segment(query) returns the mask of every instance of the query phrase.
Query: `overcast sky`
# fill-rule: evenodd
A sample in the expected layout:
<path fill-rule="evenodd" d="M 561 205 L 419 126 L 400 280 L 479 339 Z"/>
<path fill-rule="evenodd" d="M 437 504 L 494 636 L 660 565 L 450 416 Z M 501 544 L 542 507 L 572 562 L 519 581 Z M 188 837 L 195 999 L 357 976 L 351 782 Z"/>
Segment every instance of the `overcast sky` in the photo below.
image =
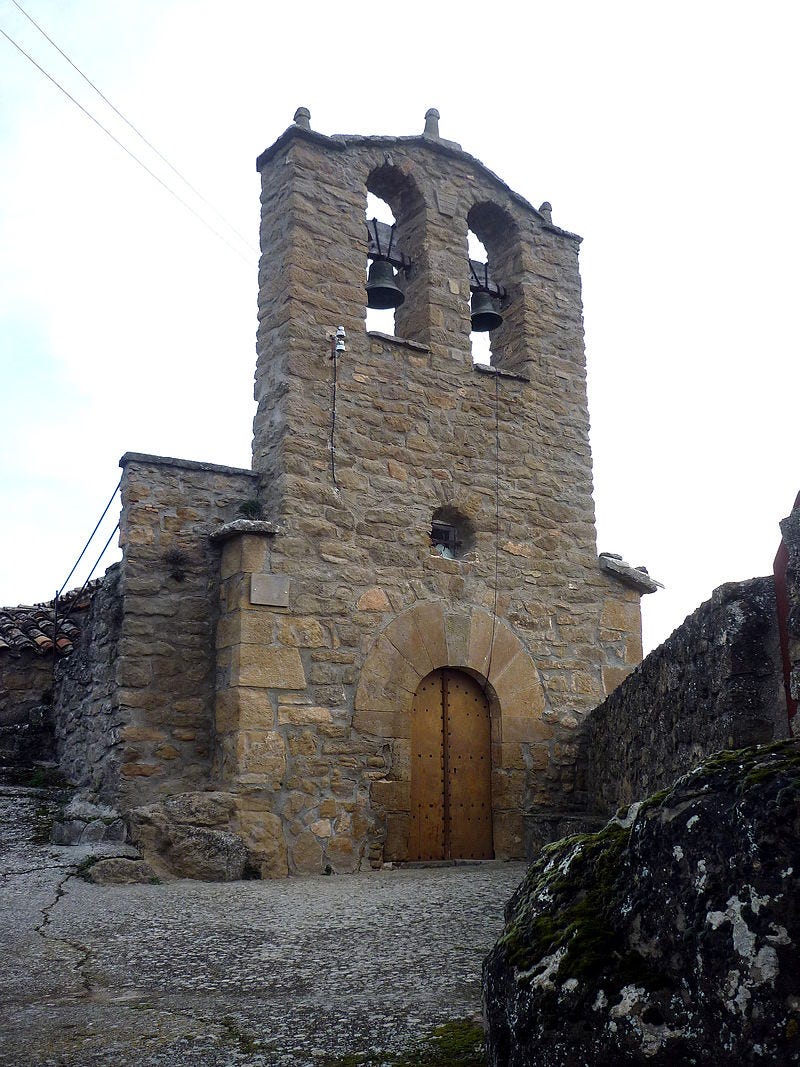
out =
<path fill-rule="evenodd" d="M 210 3 L 186 0 L 19 0 L 63 50 L 254 247 L 260 206 L 255 157 L 288 126 L 298 105 L 310 107 L 313 127 L 323 132 L 419 134 L 427 107 L 439 107 L 441 135 L 458 141 L 534 204 L 550 199 L 555 223 L 584 235 L 581 252 L 599 547 L 646 566 L 668 588 L 644 599 L 645 645 L 653 647 L 722 582 L 770 572 L 783 518 L 800 487 L 795 428 L 800 405 L 796 312 L 798 287 L 797 5 L 792 3 L 679 2 L 440 3 Z M 118 459 L 127 450 L 250 466 L 257 257 L 100 100 L 9 0 L 0 0 L 0 26 L 235 246 L 238 254 L 213 235 L 94 125 L 7 41 L 0 36 L 0 605 L 49 599 L 61 584 L 119 478 Z"/>

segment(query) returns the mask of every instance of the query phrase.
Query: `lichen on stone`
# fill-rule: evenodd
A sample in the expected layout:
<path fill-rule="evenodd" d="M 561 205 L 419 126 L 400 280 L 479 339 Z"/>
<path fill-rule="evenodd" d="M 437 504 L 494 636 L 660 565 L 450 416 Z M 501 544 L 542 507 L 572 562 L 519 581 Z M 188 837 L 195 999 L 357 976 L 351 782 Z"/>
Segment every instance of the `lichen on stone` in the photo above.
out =
<path fill-rule="evenodd" d="M 570 837 L 543 850 L 506 908 L 506 928 L 484 966 L 484 985 L 492 1067 L 559 1067 L 567 1063 L 779 1063 L 800 1061 L 800 974 L 795 963 L 800 930 L 794 871 L 800 869 L 800 742 L 785 742 L 719 753 L 663 791 L 611 820 L 599 833 Z"/>

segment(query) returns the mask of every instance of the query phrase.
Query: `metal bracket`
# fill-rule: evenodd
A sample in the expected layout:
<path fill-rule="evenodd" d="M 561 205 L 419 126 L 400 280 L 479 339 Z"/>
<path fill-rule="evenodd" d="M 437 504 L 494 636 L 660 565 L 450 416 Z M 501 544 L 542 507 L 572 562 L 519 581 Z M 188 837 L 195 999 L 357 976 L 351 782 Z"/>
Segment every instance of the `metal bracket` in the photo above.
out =
<path fill-rule="evenodd" d="M 368 257 L 386 260 L 399 270 L 403 270 L 407 277 L 410 272 L 412 260 L 394 246 L 395 225 L 386 224 L 374 218 L 367 221 L 368 249 Z"/>
<path fill-rule="evenodd" d="M 488 275 L 488 263 L 468 259 L 471 274 L 470 287 L 471 292 L 488 292 L 494 299 L 505 300 L 507 296 L 507 290 Z"/>

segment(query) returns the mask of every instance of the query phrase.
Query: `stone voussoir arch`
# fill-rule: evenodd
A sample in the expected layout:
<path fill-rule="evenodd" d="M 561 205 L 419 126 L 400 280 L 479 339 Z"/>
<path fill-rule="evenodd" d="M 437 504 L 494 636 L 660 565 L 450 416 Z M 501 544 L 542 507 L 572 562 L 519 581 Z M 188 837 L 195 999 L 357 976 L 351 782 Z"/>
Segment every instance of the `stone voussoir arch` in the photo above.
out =
<path fill-rule="evenodd" d="M 361 733 L 388 739 L 409 738 L 413 699 L 420 683 L 430 672 L 442 667 L 465 670 L 487 683 L 486 689 L 492 712 L 492 740 L 505 746 L 547 741 L 552 731 L 542 718 L 547 706 L 545 691 L 537 668 L 524 644 L 508 625 L 483 609 L 475 607 L 456 609 L 441 601 L 425 601 L 416 604 L 390 621 L 377 637 L 363 664 L 355 697 L 353 728 Z"/>

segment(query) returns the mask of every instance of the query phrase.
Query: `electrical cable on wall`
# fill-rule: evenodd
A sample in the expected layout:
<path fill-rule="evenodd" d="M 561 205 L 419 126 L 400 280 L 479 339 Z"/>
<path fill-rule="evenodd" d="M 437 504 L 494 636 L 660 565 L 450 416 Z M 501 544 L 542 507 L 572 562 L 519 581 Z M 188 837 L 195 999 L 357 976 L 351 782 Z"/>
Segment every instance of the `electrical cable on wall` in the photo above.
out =
<path fill-rule="evenodd" d="M 337 493 L 339 489 L 336 477 L 335 442 L 335 436 L 337 405 L 338 354 L 345 351 L 345 340 L 346 336 L 344 327 L 340 325 L 330 339 L 331 345 L 331 350 L 329 358 L 332 362 L 332 400 L 330 442 L 330 453 L 331 475 L 334 487 Z"/>
<path fill-rule="evenodd" d="M 484 697 L 488 687 L 491 670 L 496 627 L 498 595 L 499 565 L 499 384 L 500 372 L 495 368 L 495 521 L 495 553 L 493 609 L 489 659 L 486 674 L 486 681 L 484 687 Z"/>

